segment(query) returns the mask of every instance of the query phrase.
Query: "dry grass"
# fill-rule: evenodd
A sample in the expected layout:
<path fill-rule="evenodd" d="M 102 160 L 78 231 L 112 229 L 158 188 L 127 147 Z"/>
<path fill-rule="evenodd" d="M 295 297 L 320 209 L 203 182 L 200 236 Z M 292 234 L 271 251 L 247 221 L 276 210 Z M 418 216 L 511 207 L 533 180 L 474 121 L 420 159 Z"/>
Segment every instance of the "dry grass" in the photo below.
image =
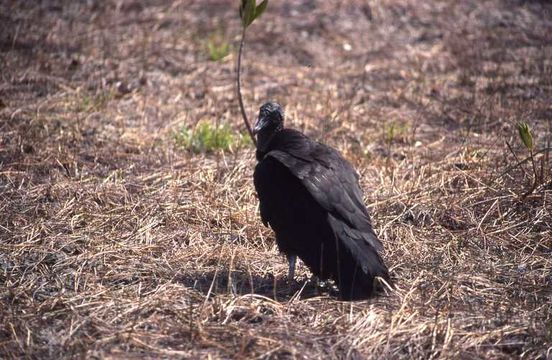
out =
<path fill-rule="evenodd" d="M 540 148 L 552 140 L 552 5 L 543 1 L 369 1 L 272 1 L 265 16 L 250 30 L 245 58 L 245 101 L 252 113 L 266 99 L 276 99 L 285 104 L 290 124 L 340 149 L 359 169 L 377 231 L 386 246 L 385 258 L 396 281 L 396 289 L 366 302 L 344 303 L 308 282 L 308 271 L 300 266 L 296 287 L 285 284 L 286 262 L 277 252 L 271 231 L 261 225 L 251 179 L 255 161 L 251 148 L 227 153 L 195 154 L 175 146 L 174 132 L 202 121 L 225 122 L 238 130 L 242 127 L 233 86 L 234 55 L 211 63 L 207 49 L 210 33 L 223 34 L 235 48 L 239 26 L 234 1 L 137 2 L 124 0 L 76 2 L 0 3 L 0 358 L 414 358 L 552 358 L 552 178 L 548 162 L 546 177 L 530 196 L 523 197 L 532 180 L 529 164 L 507 170 L 517 160 L 505 143 L 509 143 L 520 160 L 527 156 L 518 140 L 515 125 L 520 119 L 531 123 Z"/>

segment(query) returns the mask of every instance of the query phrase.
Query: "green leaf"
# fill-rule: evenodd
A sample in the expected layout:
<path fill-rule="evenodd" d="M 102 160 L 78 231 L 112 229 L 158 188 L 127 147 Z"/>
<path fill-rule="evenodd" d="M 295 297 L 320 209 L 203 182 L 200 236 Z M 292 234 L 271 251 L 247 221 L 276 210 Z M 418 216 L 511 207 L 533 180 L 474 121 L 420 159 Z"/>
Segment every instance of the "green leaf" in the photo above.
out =
<path fill-rule="evenodd" d="M 257 6 L 256 6 L 254 19 L 260 17 L 265 10 L 268 4 L 268 0 L 264 0 L 262 3 Z"/>
<path fill-rule="evenodd" d="M 523 122 L 521 122 L 517 124 L 518 131 L 521 139 L 527 149 L 532 150 L 533 148 L 533 137 L 531 133 L 531 131 L 527 123 Z"/>
<path fill-rule="evenodd" d="M 256 6 L 256 0 L 243 0 L 241 2 L 240 11 L 240 15 L 242 22 L 243 27 L 247 27 L 252 23 L 255 18 Z"/>

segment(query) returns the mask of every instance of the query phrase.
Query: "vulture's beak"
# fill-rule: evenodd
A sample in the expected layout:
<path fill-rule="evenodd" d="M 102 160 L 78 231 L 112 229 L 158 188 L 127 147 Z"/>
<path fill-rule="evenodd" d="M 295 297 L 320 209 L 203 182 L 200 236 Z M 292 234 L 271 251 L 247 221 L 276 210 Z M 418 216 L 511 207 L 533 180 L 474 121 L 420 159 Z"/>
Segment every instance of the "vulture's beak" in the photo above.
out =
<path fill-rule="evenodd" d="M 253 134 L 255 134 L 255 135 L 266 126 L 267 126 L 268 122 L 269 121 L 265 118 L 267 117 L 260 117 L 262 116 L 258 117 L 254 127 L 253 130 Z"/>

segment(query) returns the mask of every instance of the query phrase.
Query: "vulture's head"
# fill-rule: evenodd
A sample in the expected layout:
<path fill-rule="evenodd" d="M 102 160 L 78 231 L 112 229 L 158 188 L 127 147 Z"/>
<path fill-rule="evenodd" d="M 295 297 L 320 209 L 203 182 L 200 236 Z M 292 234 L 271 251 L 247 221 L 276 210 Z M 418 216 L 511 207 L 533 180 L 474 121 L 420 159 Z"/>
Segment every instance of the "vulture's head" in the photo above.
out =
<path fill-rule="evenodd" d="M 278 103 L 274 102 L 267 102 L 260 107 L 259 114 L 253 130 L 254 134 L 271 133 L 283 129 L 284 118 L 284 114 L 283 109 Z"/>
<path fill-rule="evenodd" d="M 264 151 L 275 133 L 283 129 L 284 125 L 284 112 L 282 107 L 277 102 L 267 102 L 260 107 L 259 114 L 253 130 L 253 132 L 257 137 L 257 149 L 263 151 Z"/>

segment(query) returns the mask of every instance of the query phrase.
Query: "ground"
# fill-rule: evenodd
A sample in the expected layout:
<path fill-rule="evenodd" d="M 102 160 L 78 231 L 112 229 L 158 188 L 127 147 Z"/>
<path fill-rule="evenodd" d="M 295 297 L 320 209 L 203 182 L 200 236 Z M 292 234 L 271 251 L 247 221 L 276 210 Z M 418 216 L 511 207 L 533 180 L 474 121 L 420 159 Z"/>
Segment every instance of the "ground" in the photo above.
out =
<path fill-rule="evenodd" d="M 340 303 L 332 293 L 316 286 L 305 266 L 299 266 L 296 285 L 286 283 L 287 262 L 275 246 L 273 233 L 261 224 L 252 178 L 255 161 L 252 145 L 244 142 L 225 150 L 192 151 L 175 135 L 200 123 L 227 124 L 235 134 L 244 132 L 235 90 L 235 64 L 241 28 L 234 0 L 0 2 L 0 358 L 434 358 L 545 359 L 552 358 L 552 180 L 550 154 L 552 135 L 552 3 L 545 1 L 500 0 L 478 1 L 323 1 L 317 0 L 273 1 L 247 32 L 243 79 L 244 100 L 250 119 L 265 100 L 277 100 L 286 107 L 286 123 L 340 150 L 358 170 L 374 226 L 385 247 L 384 257 L 395 284 L 371 300 Z M 534 137 L 534 160 L 519 138 L 516 123 L 528 122 Z"/>

